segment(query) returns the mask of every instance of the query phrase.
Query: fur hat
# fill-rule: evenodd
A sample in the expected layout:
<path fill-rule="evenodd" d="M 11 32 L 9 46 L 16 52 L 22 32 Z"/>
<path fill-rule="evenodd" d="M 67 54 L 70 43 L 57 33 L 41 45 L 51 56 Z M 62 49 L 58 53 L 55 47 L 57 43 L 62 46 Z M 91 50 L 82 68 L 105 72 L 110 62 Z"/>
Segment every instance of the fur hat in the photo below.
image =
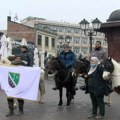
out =
<path fill-rule="evenodd" d="M 12 62 L 13 60 L 14 62 L 15 56 L 16 55 L 10 55 L 12 56 L 8 56 L 7 59 Z"/>

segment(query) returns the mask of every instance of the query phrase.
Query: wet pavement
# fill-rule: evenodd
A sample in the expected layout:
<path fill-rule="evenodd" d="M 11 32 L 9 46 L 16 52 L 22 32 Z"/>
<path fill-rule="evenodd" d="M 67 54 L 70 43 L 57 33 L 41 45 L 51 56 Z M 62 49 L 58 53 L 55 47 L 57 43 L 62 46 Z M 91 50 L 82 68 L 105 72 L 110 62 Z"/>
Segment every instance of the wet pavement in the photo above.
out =
<path fill-rule="evenodd" d="M 85 91 L 78 90 L 76 95 L 75 97 L 74 104 L 72 103 L 69 109 L 66 106 L 66 101 L 65 90 L 64 92 L 63 101 L 63 105 L 64 106 L 60 107 L 57 106 L 59 98 L 58 93 L 58 91 L 53 91 L 52 88 L 54 84 L 52 80 L 46 80 L 45 83 L 46 87 L 45 102 L 44 104 L 39 104 L 38 102 L 32 101 L 25 101 L 24 111 L 24 115 L 22 116 L 15 116 L 15 115 L 11 117 L 5 117 L 6 113 L 7 113 L 8 109 L 7 103 L 6 96 L 1 90 L 0 93 L 0 120 L 88 120 L 87 116 L 89 115 L 91 108 L 90 100 L 89 95 L 85 95 L 84 92 Z M 114 93 L 112 93 L 112 104 L 109 108 L 106 104 L 106 113 L 105 120 L 120 120 L 120 96 L 119 96 Z M 15 113 L 17 113 L 17 109 L 15 109 Z"/>

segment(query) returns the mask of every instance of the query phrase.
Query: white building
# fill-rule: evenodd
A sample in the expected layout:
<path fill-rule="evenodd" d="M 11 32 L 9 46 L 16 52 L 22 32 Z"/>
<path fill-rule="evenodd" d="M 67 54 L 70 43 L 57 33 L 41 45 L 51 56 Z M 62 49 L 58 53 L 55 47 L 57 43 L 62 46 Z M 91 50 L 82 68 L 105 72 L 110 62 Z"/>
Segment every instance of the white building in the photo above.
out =
<path fill-rule="evenodd" d="M 33 17 L 27 17 L 27 18 L 21 21 L 21 23 L 28 26 L 33 27 L 37 29 L 49 29 L 53 31 L 57 32 L 57 39 L 61 34 L 63 37 L 64 38 L 69 35 L 71 37 L 71 41 L 69 45 L 71 46 L 73 51 L 78 55 L 81 53 L 83 55 L 87 55 L 89 52 L 90 45 L 89 42 L 89 36 L 85 36 L 83 32 L 80 28 L 79 24 L 75 24 L 64 22 L 52 21 L 41 18 Z M 99 40 L 100 42 L 101 40 L 102 45 L 106 50 L 107 46 L 107 41 L 106 43 L 104 34 L 100 33 L 98 33 L 97 36 L 94 36 L 92 41 L 92 45 L 94 49 L 95 42 Z M 55 40 L 57 40 L 56 43 L 57 50 L 58 52 L 60 48 L 60 44 L 58 39 Z"/>

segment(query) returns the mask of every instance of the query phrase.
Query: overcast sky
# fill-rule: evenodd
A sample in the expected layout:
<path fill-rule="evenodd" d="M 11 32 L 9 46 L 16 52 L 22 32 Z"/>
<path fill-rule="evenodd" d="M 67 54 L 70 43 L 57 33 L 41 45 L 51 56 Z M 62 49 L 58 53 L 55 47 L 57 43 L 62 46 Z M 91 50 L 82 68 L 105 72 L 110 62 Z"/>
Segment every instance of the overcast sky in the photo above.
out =
<path fill-rule="evenodd" d="M 7 27 L 6 19 L 8 15 L 11 15 L 12 19 L 13 17 L 14 19 L 16 12 L 18 16 L 18 22 L 23 19 L 29 16 L 44 18 L 51 20 L 58 21 L 64 21 L 72 23 L 78 23 L 84 18 L 88 20 L 89 21 L 91 21 L 91 19 L 98 18 L 103 22 L 105 22 L 108 18 L 111 12 L 115 10 L 120 9 L 120 0 L 1 0 L 0 9 L 0 30 L 8 28 Z"/>

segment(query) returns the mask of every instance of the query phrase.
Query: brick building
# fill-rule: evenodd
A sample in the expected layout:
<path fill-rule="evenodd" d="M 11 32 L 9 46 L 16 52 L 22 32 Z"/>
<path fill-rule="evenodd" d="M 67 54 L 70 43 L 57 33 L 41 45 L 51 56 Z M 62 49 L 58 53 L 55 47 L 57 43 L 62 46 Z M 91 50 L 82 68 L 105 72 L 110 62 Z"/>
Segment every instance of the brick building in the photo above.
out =
<path fill-rule="evenodd" d="M 33 27 L 32 27 L 22 24 L 12 21 L 11 22 L 11 18 L 12 17 L 8 16 L 7 21 L 7 36 L 11 38 L 13 39 L 11 40 L 13 40 L 15 44 L 20 44 L 20 43 L 23 38 L 26 39 L 26 40 L 29 44 L 30 48 L 33 45 L 37 47 L 39 51 L 45 51 L 45 50 L 50 54 L 55 55 L 56 53 L 56 49 L 54 48 L 56 48 L 55 44 L 56 36 L 57 35 L 56 32 L 53 32 L 48 29 L 41 29 L 43 30 L 36 29 Z M 18 42 L 15 42 L 16 41 Z"/>
<path fill-rule="evenodd" d="M 105 33 L 107 39 L 108 45 L 108 55 L 113 58 L 118 62 L 120 62 L 120 9 L 118 10 L 116 10 L 111 13 L 108 20 L 106 21 L 108 22 L 103 23 L 101 26 L 100 31 Z"/>
<path fill-rule="evenodd" d="M 11 17 L 8 16 L 7 27 L 7 35 L 10 37 L 14 39 L 17 39 L 22 40 L 24 38 L 28 41 L 35 43 L 36 36 L 36 32 L 35 32 L 34 28 L 21 24 L 13 21 L 11 21 Z"/>

